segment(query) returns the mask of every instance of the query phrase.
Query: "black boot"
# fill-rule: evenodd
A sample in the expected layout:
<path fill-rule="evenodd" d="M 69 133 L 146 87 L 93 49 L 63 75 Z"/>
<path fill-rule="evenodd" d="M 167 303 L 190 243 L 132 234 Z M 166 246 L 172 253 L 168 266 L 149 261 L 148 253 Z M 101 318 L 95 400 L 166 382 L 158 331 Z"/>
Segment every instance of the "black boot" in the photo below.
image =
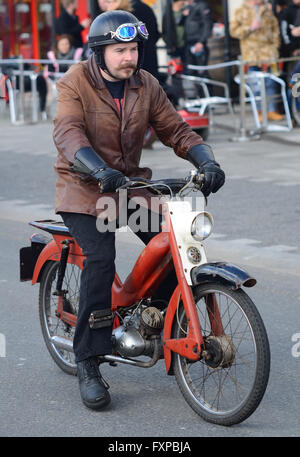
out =
<path fill-rule="evenodd" d="M 85 360 L 81 361 L 77 363 L 77 374 L 78 378 L 81 397 L 84 404 L 88 407 L 92 409 L 98 410 L 103 408 L 110 403 L 110 396 L 108 392 L 109 387 L 102 377 L 100 373 L 99 368 L 96 357 L 92 357 Z"/>

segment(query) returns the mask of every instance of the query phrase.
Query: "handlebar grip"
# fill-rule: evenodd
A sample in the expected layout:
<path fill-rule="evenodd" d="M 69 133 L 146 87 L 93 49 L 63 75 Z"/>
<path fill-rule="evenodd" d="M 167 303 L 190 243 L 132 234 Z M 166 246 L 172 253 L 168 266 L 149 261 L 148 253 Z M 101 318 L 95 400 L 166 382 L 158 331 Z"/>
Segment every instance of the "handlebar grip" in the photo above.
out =
<path fill-rule="evenodd" d="M 203 183 L 204 185 L 205 180 L 205 176 L 202 172 L 199 176 L 198 172 L 195 177 L 195 180 L 198 185 L 202 187 Z"/>

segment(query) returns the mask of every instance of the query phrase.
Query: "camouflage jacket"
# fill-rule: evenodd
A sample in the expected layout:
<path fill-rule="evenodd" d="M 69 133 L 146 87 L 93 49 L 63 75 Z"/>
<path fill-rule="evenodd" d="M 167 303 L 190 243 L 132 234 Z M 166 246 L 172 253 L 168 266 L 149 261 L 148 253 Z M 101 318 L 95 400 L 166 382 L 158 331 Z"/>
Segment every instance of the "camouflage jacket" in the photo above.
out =
<path fill-rule="evenodd" d="M 257 65 L 260 61 L 264 61 L 278 58 L 279 54 L 278 51 L 280 44 L 280 31 L 277 19 L 272 12 L 264 5 L 260 6 L 257 13 L 254 6 L 250 5 L 248 1 L 246 0 L 245 1 L 242 6 L 236 9 L 234 13 L 234 16 L 230 24 L 230 33 L 232 37 L 240 40 L 240 47 L 243 60 Z M 254 31 L 250 31 L 250 27 L 253 21 L 256 17 L 256 13 L 259 15 L 261 22 L 261 29 Z"/>

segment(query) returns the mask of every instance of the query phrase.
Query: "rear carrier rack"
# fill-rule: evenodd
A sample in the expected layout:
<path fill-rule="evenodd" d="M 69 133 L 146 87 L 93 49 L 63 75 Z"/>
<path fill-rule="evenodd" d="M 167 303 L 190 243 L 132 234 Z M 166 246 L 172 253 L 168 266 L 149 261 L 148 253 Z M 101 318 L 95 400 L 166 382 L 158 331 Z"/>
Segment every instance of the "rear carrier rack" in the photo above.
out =
<path fill-rule="evenodd" d="M 62 221 L 46 220 L 42 220 L 38 221 L 33 221 L 28 224 L 30 225 L 40 229 L 48 232 L 52 234 L 59 234 L 70 235 L 69 230 Z"/>
<path fill-rule="evenodd" d="M 20 270 L 20 281 L 27 281 L 32 280 L 33 276 L 34 269 L 38 258 L 40 254 L 44 248 L 49 242 L 52 238 L 46 234 L 40 233 L 35 233 L 30 237 L 31 245 L 26 247 L 22 247 L 19 252 Z M 28 224 L 32 226 L 45 231 L 51 234 L 62 235 L 66 236 L 71 236 L 68 229 L 62 221 L 46 220 L 42 220 L 38 221 L 33 221 Z"/>

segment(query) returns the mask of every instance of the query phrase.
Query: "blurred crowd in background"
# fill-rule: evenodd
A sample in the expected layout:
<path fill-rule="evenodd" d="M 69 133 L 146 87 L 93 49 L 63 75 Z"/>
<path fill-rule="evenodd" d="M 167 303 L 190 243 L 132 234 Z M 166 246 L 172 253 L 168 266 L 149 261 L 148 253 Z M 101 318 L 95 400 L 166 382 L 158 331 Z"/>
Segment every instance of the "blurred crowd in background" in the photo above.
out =
<path fill-rule="evenodd" d="M 188 65 L 206 66 L 209 60 L 210 48 L 208 44 L 209 40 L 212 36 L 224 36 L 224 23 L 214 22 L 212 1 L 198 0 L 166 0 L 162 2 L 163 6 L 160 25 L 153 9 L 141 0 L 98 0 L 94 14 L 81 20 L 77 17 L 78 0 L 61 0 L 60 16 L 55 19 L 54 27 L 55 33 L 51 35 L 57 40 L 49 44 L 47 58 L 51 60 L 52 64 L 46 66 L 43 73 L 38 81 L 38 89 L 41 101 L 40 108 L 44 111 L 47 92 L 47 86 L 41 78 L 48 79 L 52 75 L 65 72 L 69 68 L 68 64 L 59 62 L 63 60 L 83 60 L 87 58 L 90 51 L 86 43 L 83 39 L 83 31 L 87 35 L 92 20 L 98 15 L 105 11 L 118 9 L 132 12 L 139 20 L 145 23 L 149 32 L 149 38 L 146 45 L 143 67 L 158 79 L 162 78 L 158 61 L 158 40 L 164 44 L 168 59 L 180 59 L 184 74 L 194 74 L 187 69 Z M 280 57 L 300 56 L 300 0 L 244 0 L 234 12 L 229 25 L 230 38 L 238 43 L 243 60 L 252 62 L 248 68 L 248 72 L 261 70 L 276 74 L 286 74 L 288 79 L 293 72 L 300 70 L 299 66 L 294 61 L 293 65 L 284 64 L 279 68 L 275 61 Z M 269 107 L 270 117 L 280 118 L 280 113 L 274 114 L 278 111 L 277 106 L 271 103 Z M 277 89 L 270 81 L 267 87 L 268 94 L 275 93 Z M 261 65 L 260 60 L 274 60 L 274 64 Z M 25 90 L 30 90 L 30 83 L 25 81 Z M 5 73 L 9 75 L 9 69 L 6 65 Z M 205 76 L 210 76 L 206 71 Z"/>

